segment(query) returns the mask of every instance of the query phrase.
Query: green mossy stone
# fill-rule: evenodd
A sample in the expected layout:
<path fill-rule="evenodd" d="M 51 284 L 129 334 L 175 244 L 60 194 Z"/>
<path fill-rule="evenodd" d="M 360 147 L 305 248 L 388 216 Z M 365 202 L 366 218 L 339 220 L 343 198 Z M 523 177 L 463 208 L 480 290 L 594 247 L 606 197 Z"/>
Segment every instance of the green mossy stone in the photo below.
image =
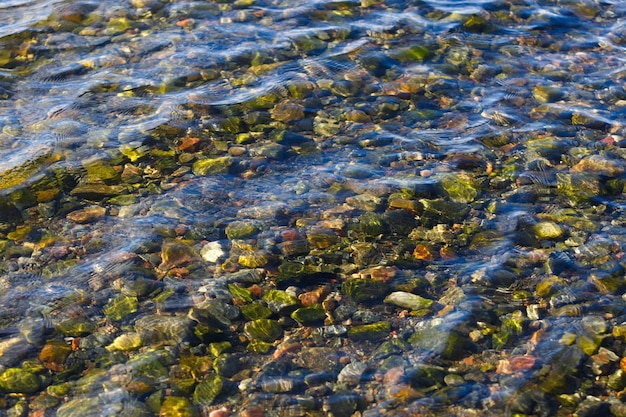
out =
<path fill-rule="evenodd" d="M 384 302 L 395 305 L 400 307 L 409 309 L 413 310 L 417 310 L 428 309 L 433 303 L 433 301 L 422 297 L 418 295 L 407 292 L 399 291 L 395 291 L 385 297 Z"/>
<path fill-rule="evenodd" d="M 234 298 L 238 298 L 246 302 L 251 303 L 253 300 L 252 292 L 249 289 L 232 284 L 228 284 L 228 288 L 230 293 L 232 294 Z"/>
<path fill-rule="evenodd" d="M 534 233 L 537 238 L 541 240 L 546 239 L 558 239 L 562 237 L 564 233 L 562 228 L 557 224 L 553 222 L 547 221 L 543 221 L 538 223 L 533 226 Z"/>
<path fill-rule="evenodd" d="M 274 313 L 269 308 L 264 305 L 260 303 L 253 303 L 243 306 L 241 309 L 242 315 L 249 320 L 255 320 L 264 318 L 268 318 Z"/>
<path fill-rule="evenodd" d="M 437 354 L 446 359 L 458 359 L 462 353 L 467 341 L 458 333 L 445 328 L 445 323 L 440 325 L 434 325 L 419 329 L 407 340 L 415 348 L 425 352 Z"/>
<path fill-rule="evenodd" d="M 291 313 L 294 310 L 300 305 L 298 299 L 286 293 L 285 291 L 272 289 L 267 291 L 263 294 L 262 299 L 267 305 L 271 311 L 279 314 L 284 315 Z"/>
<path fill-rule="evenodd" d="M 483 17 L 481 15 L 473 14 L 462 24 L 462 28 L 470 32 L 479 33 L 487 33 L 492 31 L 496 28 Z"/>
<path fill-rule="evenodd" d="M 86 398 L 80 398 L 71 400 L 59 407 L 56 412 L 56 417 L 65 417 L 88 416 L 95 416 L 94 412 L 100 409 L 101 406 L 99 397 L 88 397 Z"/>
<path fill-rule="evenodd" d="M 382 281 L 373 280 L 368 278 L 362 279 L 352 279 L 345 281 L 342 285 L 342 291 L 356 301 L 361 303 L 364 302 L 370 302 L 382 299 L 389 292 L 390 288 L 388 284 Z"/>
<path fill-rule="evenodd" d="M 237 263 L 246 268 L 256 268 L 264 266 L 269 263 L 269 258 L 266 253 L 262 252 L 256 252 L 250 253 L 240 255 L 237 259 Z"/>
<path fill-rule="evenodd" d="M 274 345 L 271 343 L 265 342 L 258 340 L 253 340 L 248 343 L 246 350 L 252 353 L 256 353 L 267 354 L 272 347 Z"/>
<path fill-rule="evenodd" d="M 83 184 L 77 186 L 71 190 L 70 195 L 79 197 L 94 201 L 99 201 L 109 197 L 118 196 L 129 192 L 129 188 L 125 185 L 87 184 Z"/>
<path fill-rule="evenodd" d="M 192 166 L 192 170 L 195 175 L 202 176 L 212 175 L 216 174 L 227 173 L 230 167 L 233 163 L 233 158 L 229 156 L 220 157 L 200 159 L 194 162 Z"/>
<path fill-rule="evenodd" d="M 169 372 L 165 365 L 170 365 L 170 357 L 166 351 L 162 350 L 154 350 L 140 353 L 130 359 L 126 364 L 131 369 L 133 369 L 133 375 L 136 377 L 140 377 L 155 382 L 167 376 Z"/>
<path fill-rule="evenodd" d="M 37 391 L 40 386 L 40 380 L 34 373 L 18 368 L 7 368 L 0 376 L 0 388 L 5 391 L 11 393 L 32 393 Z"/>
<path fill-rule="evenodd" d="M 228 224 L 225 229 L 225 234 L 230 240 L 247 238 L 257 234 L 260 230 L 257 224 L 253 222 L 245 221 L 235 221 Z"/>
<path fill-rule="evenodd" d="M 282 326 L 277 321 L 268 319 L 258 319 L 253 321 L 249 322 L 244 325 L 244 332 L 249 339 L 254 340 L 258 340 L 270 343 L 282 337 L 283 331 Z"/>
<path fill-rule="evenodd" d="M 149 315 L 138 319 L 135 323 L 135 331 L 139 334 L 144 345 L 157 344 L 161 343 L 175 346 L 190 340 L 193 332 L 193 322 L 185 317 L 171 316 Z"/>
<path fill-rule="evenodd" d="M 308 307 L 303 307 L 296 310 L 291 314 L 291 318 L 303 325 L 311 325 L 322 322 L 326 316 L 326 312 L 320 304 L 316 304 Z"/>
<path fill-rule="evenodd" d="M 84 336 L 91 333 L 96 330 L 96 325 L 87 321 L 84 319 L 78 319 L 70 318 L 57 323 L 56 327 L 59 332 L 66 336 L 73 337 L 77 337 Z"/>
<path fill-rule="evenodd" d="M 447 174 L 441 178 L 441 185 L 448 194 L 452 200 L 456 202 L 467 203 L 473 202 L 476 198 L 479 192 L 479 190 L 474 180 L 467 175 L 459 174 Z"/>
<path fill-rule="evenodd" d="M 218 375 L 211 375 L 206 379 L 201 381 L 196 387 L 193 394 L 193 399 L 195 403 L 201 406 L 208 406 L 212 404 L 215 399 L 221 392 L 223 388 L 223 379 Z"/>
<path fill-rule="evenodd" d="M 137 197 L 134 195 L 129 194 L 127 195 L 121 195 L 113 197 L 107 201 L 112 204 L 122 206 L 126 206 L 134 204 L 137 202 Z"/>
<path fill-rule="evenodd" d="M 218 342 L 210 343 L 208 347 L 209 347 L 209 351 L 213 357 L 217 358 L 219 355 L 231 349 L 233 345 L 229 342 L 225 341 L 223 342 Z"/>
<path fill-rule="evenodd" d="M 372 237 L 381 235 L 384 231 L 384 227 L 383 222 L 381 216 L 375 213 L 371 212 L 367 212 L 359 217 L 359 228 L 362 233 L 367 236 Z"/>
<path fill-rule="evenodd" d="M 563 90 L 564 89 L 550 86 L 537 86 L 533 88 L 532 93 L 533 97 L 537 102 L 541 104 L 558 101 L 563 97 Z"/>
<path fill-rule="evenodd" d="M 199 414 L 197 410 L 194 406 L 187 398 L 174 396 L 167 396 L 163 401 L 161 405 L 159 413 L 159 417 L 199 417 Z"/>
<path fill-rule="evenodd" d="M 420 199 L 419 201 L 423 207 L 423 211 L 419 217 L 420 222 L 426 227 L 433 227 L 438 224 L 448 224 L 461 223 L 469 211 L 469 207 L 467 203 L 450 201 L 442 199 Z"/>
<path fill-rule="evenodd" d="M 403 48 L 390 52 L 389 56 L 401 62 L 405 63 L 416 62 L 421 62 L 432 54 L 429 48 L 423 45 L 414 45 L 412 46 Z"/>
<path fill-rule="evenodd" d="M 85 166 L 85 170 L 87 171 L 87 177 L 89 182 L 99 182 L 97 181 L 113 182 L 118 181 L 120 177 L 120 172 L 112 167 L 101 163 L 93 163 Z"/>
<path fill-rule="evenodd" d="M 130 351 L 139 349 L 143 345 L 139 334 L 135 333 L 124 333 L 114 339 L 112 343 L 105 348 L 110 352 L 117 351 Z"/>
<path fill-rule="evenodd" d="M 576 346 L 565 346 L 562 351 L 557 353 L 550 358 L 550 369 L 544 380 L 540 383 L 539 388 L 544 392 L 555 395 L 562 394 L 572 394 L 576 391 L 580 383 L 580 379 L 578 375 L 580 367 L 580 363 L 584 357 L 584 353 Z"/>
<path fill-rule="evenodd" d="M 584 172 L 571 174 L 558 172 L 556 175 L 557 179 L 557 193 L 567 198 L 574 205 L 575 205 L 585 202 L 603 195 L 606 193 L 605 189 L 602 184 L 598 175 Z"/>
<path fill-rule="evenodd" d="M 353 326 L 348 329 L 348 337 L 353 340 L 376 340 L 387 336 L 391 330 L 391 324 L 386 321 L 382 321 L 374 323 Z"/>
<path fill-rule="evenodd" d="M 131 314 L 137 312 L 138 306 L 138 301 L 137 297 L 124 296 L 120 296 L 108 303 L 103 309 L 105 316 L 109 319 L 114 321 L 118 321 Z"/>

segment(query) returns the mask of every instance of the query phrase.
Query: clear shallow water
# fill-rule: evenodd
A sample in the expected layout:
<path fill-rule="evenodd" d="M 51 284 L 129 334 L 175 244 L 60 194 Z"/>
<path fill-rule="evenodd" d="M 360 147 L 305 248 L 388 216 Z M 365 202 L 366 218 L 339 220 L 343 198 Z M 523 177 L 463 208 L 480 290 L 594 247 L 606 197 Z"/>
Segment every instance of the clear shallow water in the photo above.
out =
<path fill-rule="evenodd" d="M 233 415 L 405 415 L 470 415 L 600 413 L 621 415 L 624 303 L 623 228 L 624 186 L 623 117 L 626 94 L 623 87 L 624 7 L 618 2 L 309 2 L 298 4 L 263 2 L 226 3 L 138 1 L 3 3 L 0 7 L 0 163 L 3 333 L 0 382 L 4 411 L 48 409 L 61 415 L 206 415 L 225 406 Z M 271 311 L 269 319 L 280 323 L 281 334 L 261 342 L 246 326 L 258 317 L 241 313 L 246 305 L 273 305 L 264 295 L 275 289 L 315 299 Z M 416 294 L 434 304 L 411 308 L 386 298 L 393 292 Z M 327 317 L 308 321 L 290 312 L 309 304 Z M 320 359 L 331 352 L 339 352 L 328 364 Z M 231 345 L 220 357 L 221 341 Z"/>

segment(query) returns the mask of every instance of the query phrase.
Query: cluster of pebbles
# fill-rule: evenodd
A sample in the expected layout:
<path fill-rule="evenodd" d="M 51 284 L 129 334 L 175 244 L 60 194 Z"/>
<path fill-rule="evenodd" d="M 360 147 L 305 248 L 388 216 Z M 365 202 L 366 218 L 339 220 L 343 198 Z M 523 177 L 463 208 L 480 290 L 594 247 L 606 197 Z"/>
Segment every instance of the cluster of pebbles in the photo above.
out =
<path fill-rule="evenodd" d="M 529 415 L 626 416 L 625 158 L 622 119 L 626 97 L 619 53 L 626 42 L 623 6 L 590 2 L 561 2 L 540 7 L 502 1 L 456 10 L 430 2 L 328 1 L 292 7 L 269 1 L 200 2 L 135 0 L 64 3 L 40 22 L 0 38 L 0 150 L 6 157 L 0 164 L 0 409 L 9 416 L 281 416 L 470 416 Z"/>

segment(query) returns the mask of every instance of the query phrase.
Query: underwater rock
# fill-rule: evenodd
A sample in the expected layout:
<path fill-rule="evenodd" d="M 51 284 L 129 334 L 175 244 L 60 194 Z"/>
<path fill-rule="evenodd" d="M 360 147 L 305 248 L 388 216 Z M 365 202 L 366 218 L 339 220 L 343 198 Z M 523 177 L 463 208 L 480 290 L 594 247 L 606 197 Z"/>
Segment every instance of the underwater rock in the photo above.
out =
<path fill-rule="evenodd" d="M 142 341 L 140 335 L 136 333 L 124 333 L 114 339 L 112 343 L 105 348 L 109 351 L 130 351 L 138 349 L 142 346 Z"/>
<path fill-rule="evenodd" d="M 374 323 L 352 326 L 348 329 L 348 338 L 355 340 L 376 340 L 387 336 L 391 330 L 391 324 L 386 321 L 382 321 Z"/>
<path fill-rule="evenodd" d="M 201 176 L 205 176 L 224 173 L 228 173 L 229 167 L 235 162 L 231 156 L 223 156 L 221 157 L 199 159 L 195 161 L 192 167 L 192 170 L 195 175 Z"/>
<path fill-rule="evenodd" d="M 276 313 L 283 315 L 289 314 L 299 306 L 300 304 L 297 298 L 292 296 L 288 294 L 284 291 L 272 289 L 267 291 L 263 294 L 262 299 L 267 305 L 270 310 Z"/>
<path fill-rule="evenodd" d="M 256 222 L 246 221 L 235 221 L 230 223 L 226 227 L 225 232 L 227 237 L 231 240 L 240 239 L 244 239 L 252 236 L 258 233 L 260 229 L 259 228 Z"/>
<path fill-rule="evenodd" d="M 48 341 L 43 347 L 40 352 L 38 358 L 45 367 L 53 371 L 60 372 L 65 369 L 65 362 L 72 349 L 68 344 L 62 341 Z"/>
<path fill-rule="evenodd" d="M 316 323 L 322 322 L 326 316 L 326 312 L 320 303 L 315 305 L 307 307 L 303 307 L 296 310 L 290 316 L 299 323 L 303 325 L 312 325 Z"/>
<path fill-rule="evenodd" d="M 340 383 L 351 384 L 355 385 L 359 383 L 362 379 L 363 375 L 368 368 L 368 364 L 361 362 L 351 362 L 344 367 L 339 373 L 336 380 Z"/>
<path fill-rule="evenodd" d="M 241 312 L 243 316 L 249 320 L 254 320 L 264 318 L 269 318 L 273 313 L 271 309 L 260 303 L 256 302 L 257 303 L 248 304 L 241 307 Z"/>
<path fill-rule="evenodd" d="M 432 305 L 433 301 L 422 297 L 418 295 L 406 292 L 400 291 L 392 292 L 392 293 L 385 297 L 384 302 L 396 305 L 400 307 L 409 309 L 414 310 L 420 310 L 429 308 Z"/>
<path fill-rule="evenodd" d="M 34 373 L 18 368 L 7 368 L 0 376 L 0 388 L 5 391 L 11 393 L 32 393 L 37 391 L 40 386 L 40 380 Z"/>
<path fill-rule="evenodd" d="M 66 215 L 67 218 L 75 223 L 82 224 L 91 223 L 99 220 L 103 218 L 106 214 L 106 208 L 98 206 L 93 206 L 71 212 Z"/>
<path fill-rule="evenodd" d="M 225 257 L 226 253 L 222 245 L 219 241 L 214 241 L 208 243 L 201 248 L 200 254 L 205 261 L 212 263 L 217 263 L 220 259 Z"/>
<path fill-rule="evenodd" d="M 139 318 L 135 323 L 135 330 L 140 337 L 143 344 L 146 345 L 162 343 L 169 345 L 178 345 L 190 340 L 192 336 L 192 321 L 184 317 L 174 316 L 149 315 Z"/>
<path fill-rule="evenodd" d="M 160 408 L 159 415 L 161 417 L 198 417 L 199 415 L 197 410 L 189 400 L 183 397 L 171 396 L 166 396 L 163 401 Z"/>
<path fill-rule="evenodd" d="M 193 398 L 195 403 L 202 406 L 207 406 L 211 405 L 217 396 L 221 393 L 224 384 L 222 378 L 218 375 L 211 375 L 206 379 L 201 381 L 196 387 L 193 394 Z"/>
<path fill-rule="evenodd" d="M 282 327 L 277 321 L 268 319 L 259 319 L 249 322 L 244 325 L 244 332 L 249 339 L 258 340 L 269 343 L 273 342 L 281 337 L 282 337 L 283 331 Z"/>
<path fill-rule="evenodd" d="M 137 312 L 138 306 L 138 301 L 137 297 L 131 297 L 122 295 L 112 300 L 104 307 L 103 311 L 106 317 L 114 321 L 118 321 L 131 314 Z"/>
<path fill-rule="evenodd" d="M 383 281 L 366 278 L 362 279 L 356 278 L 358 279 L 349 279 L 342 284 L 342 291 L 353 299 L 358 302 L 370 302 L 382 299 L 389 291 L 390 289 L 389 285 Z"/>

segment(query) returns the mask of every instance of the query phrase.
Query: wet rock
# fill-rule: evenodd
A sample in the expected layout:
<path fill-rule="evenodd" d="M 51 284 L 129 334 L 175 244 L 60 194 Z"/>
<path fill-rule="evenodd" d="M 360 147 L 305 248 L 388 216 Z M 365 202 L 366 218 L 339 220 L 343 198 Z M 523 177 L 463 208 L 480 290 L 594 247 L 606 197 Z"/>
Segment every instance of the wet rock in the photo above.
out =
<path fill-rule="evenodd" d="M 365 372 L 368 368 L 368 364 L 361 362 L 352 362 L 344 367 L 339 373 L 337 377 L 337 380 L 339 383 L 350 384 L 354 385 L 359 384 Z"/>
<path fill-rule="evenodd" d="M 278 290 L 268 290 L 263 294 L 262 299 L 267 305 L 270 310 L 276 313 L 283 315 L 289 314 L 299 306 L 299 302 L 297 298 L 292 296 L 288 294 L 284 291 Z"/>
<path fill-rule="evenodd" d="M 103 218 L 106 214 L 106 208 L 98 206 L 94 206 L 78 210 L 77 210 L 67 214 L 67 219 L 79 224 L 93 223 Z"/>
<path fill-rule="evenodd" d="M 562 237 L 564 232 L 561 227 L 557 223 L 545 221 L 536 223 L 533 227 L 534 233 L 537 239 L 558 239 Z"/>
<path fill-rule="evenodd" d="M 387 336 L 391 330 L 391 324 L 386 321 L 382 321 L 374 323 L 352 326 L 348 329 L 348 338 L 355 340 L 376 340 Z"/>
<path fill-rule="evenodd" d="M 590 155 L 582 159 L 575 165 L 571 168 L 571 172 L 591 172 L 607 176 L 608 177 L 614 177 L 622 175 L 625 171 L 624 163 L 621 160 L 611 159 L 601 155 Z"/>
<path fill-rule="evenodd" d="M 17 336 L 0 341 L 0 365 L 7 366 L 14 366 L 32 350 L 32 348 L 23 337 Z"/>
<path fill-rule="evenodd" d="M 197 259 L 197 255 L 194 249 L 188 243 L 175 240 L 168 240 L 163 241 L 161 252 L 161 264 L 157 267 L 161 270 L 168 270 L 168 269 L 184 265 Z"/>
<path fill-rule="evenodd" d="M 441 185 L 454 202 L 469 203 L 475 200 L 478 194 L 479 190 L 475 183 L 475 181 L 467 175 L 461 174 L 447 174 L 441 178 Z"/>
<path fill-rule="evenodd" d="M 236 221 L 229 223 L 225 230 L 226 235 L 230 240 L 239 239 L 244 239 L 253 236 L 259 232 L 259 228 L 256 222 L 244 221 Z"/>
<path fill-rule="evenodd" d="M 509 410 L 513 413 L 517 413 L 527 415 L 535 415 L 545 417 L 554 415 L 558 404 L 557 404 L 552 400 L 543 392 L 539 390 L 533 390 L 531 391 L 527 391 L 519 394 L 515 394 L 509 404 Z"/>
<path fill-rule="evenodd" d="M 606 416 L 610 415 L 611 411 L 611 404 L 607 401 L 602 400 L 595 397 L 589 396 L 576 408 L 575 415 L 578 417 L 595 417 Z"/>
<path fill-rule="evenodd" d="M 100 201 L 108 197 L 119 196 L 128 192 L 127 186 L 123 185 L 90 184 L 83 184 L 75 187 L 70 193 L 71 195 L 93 201 Z"/>
<path fill-rule="evenodd" d="M 286 393 L 294 391 L 297 387 L 299 385 L 297 381 L 293 378 L 277 376 L 264 376 L 260 382 L 262 391 L 268 393 Z"/>
<path fill-rule="evenodd" d="M 199 382 L 194 391 L 193 396 L 194 402 L 199 405 L 204 406 L 208 406 L 212 404 L 215 399 L 221 392 L 224 384 L 221 376 L 215 375 L 211 375 L 206 379 Z"/>
<path fill-rule="evenodd" d="M 442 199 L 421 199 L 419 200 L 423 207 L 423 210 L 419 217 L 420 222 L 427 227 L 432 227 L 438 224 L 452 224 L 462 222 L 462 221 L 470 209 L 466 203 L 449 201 Z"/>
<path fill-rule="evenodd" d="M 563 96 L 563 89 L 558 87 L 548 86 L 537 86 L 533 88 L 532 93 L 533 97 L 538 103 L 542 104 L 550 102 L 554 102 L 560 100 Z"/>
<path fill-rule="evenodd" d="M 277 321 L 268 319 L 258 319 L 253 321 L 246 323 L 244 327 L 244 332 L 249 339 L 258 340 L 269 343 L 273 342 L 281 337 L 283 333 L 283 329 Z"/>
<path fill-rule="evenodd" d="M 205 261 L 212 263 L 216 263 L 227 255 L 222 245 L 219 241 L 214 241 L 208 243 L 201 248 L 200 254 Z"/>
<path fill-rule="evenodd" d="M 142 340 L 139 334 L 134 332 L 132 333 L 125 333 L 115 338 L 111 344 L 105 348 L 109 351 L 130 351 L 138 349 L 142 346 Z"/>
<path fill-rule="evenodd" d="M 48 369 L 58 372 L 65 370 L 65 362 L 72 350 L 70 346 L 66 343 L 61 341 L 50 341 L 45 344 L 40 352 L 38 357 L 42 364 Z"/>
<path fill-rule="evenodd" d="M 342 284 L 342 291 L 353 299 L 358 302 L 370 302 L 382 299 L 390 290 L 389 285 L 385 282 L 368 278 L 360 279 L 349 279 Z"/>
<path fill-rule="evenodd" d="M 226 329 L 233 323 L 231 322 L 240 316 L 240 309 L 223 301 L 215 299 L 209 299 L 192 307 L 188 315 L 189 318 L 211 328 Z"/>
<path fill-rule="evenodd" d="M 138 301 L 137 297 L 131 297 L 122 295 L 113 300 L 106 305 L 103 310 L 104 314 L 111 320 L 118 321 L 131 314 L 137 312 L 138 306 Z"/>
<path fill-rule="evenodd" d="M 414 334 L 407 340 L 413 347 L 429 354 L 439 355 L 444 358 L 449 359 L 459 358 L 469 341 L 467 337 L 451 329 L 447 322 L 451 317 L 445 320 L 441 319 L 434 319 L 429 322 L 424 322 L 420 327 L 416 328 Z"/>
<path fill-rule="evenodd" d="M 304 108 L 301 104 L 290 101 L 281 101 L 274 106 L 270 111 L 270 114 L 273 119 L 276 120 L 287 123 L 288 122 L 304 118 Z"/>
<path fill-rule="evenodd" d="M 169 345 L 178 345 L 190 340 L 192 336 L 192 321 L 184 317 L 172 316 L 149 315 L 139 318 L 135 323 L 135 331 L 140 337 L 144 345 L 163 343 Z"/>
<path fill-rule="evenodd" d="M 40 380 L 34 373 L 18 368 L 7 368 L 0 376 L 0 388 L 9 393 L 32 393 L 37 391 L 40 386 Z"/>
<path fill-rule="evenodd" d="M 307 239 L 311 247 L 318 249 L 325 249 L 338 242 L 338 236 L 336 231 L 332 229 L 328 228 L 318 227 L 313 227 L 307 231 Z"/>
<path fill-rule="evenodd" d="M 418 310 L 428 309 L 432 305 L 433 301 L 424 298 L 418 295 L 406 292 L 400 291 L 393 292 L 386 297 L 385 296 L 384 302 L 415 311 Z"/>
<path fill-rule="evenodd" d="M 352 416 L 359 406 L 361 400 L 359 396 L 352 392 L 340 392 L 336 394 L 328 397 L 325 401 L 323 406 L 323 410 L 331 413 L 335 417 L 348 417 Z"/>
<path fill-rule="evenodd" d="M 381 218 L 378 214 L 371 212 L 367 212 L 359 217 L 359 228 L 362 233 L 366 236 L 373 237 L 380 235 L 384 232 L 385 228 Z"/>
<path fill-rule="evenodd" d="M 268 318 L 274 313 L 269 308 L 264 305 L 260 303 L 252 303 L 241 307 L 241 312 L 243 316 L 249 320 L 254 320 L 264 318 Z"/>
<path fill-rule="evenodd" d="M 199 413 L 190 401 L 184 397 L 168 396 L 163 401 L 160 408 L 159 413 L 159 417 L 198 417 Z"/>
<path fill-rule="evenodd" d="M 315 372 L 320 372 L 336 374 L 339 370 L 341 366 L 339 362 L 339 354 L 336 349 L 325 347 L 307 347 L 309 348 L 304 348 L 299 352 L 298 356 L 294 361 L 300 366 L 311 370 Z"/>
<path fill-rule="evenodd" d="M 322 322 L 326 316 L 326 312 L 320 304 L 316 304 L 308 307 L 303 307 L 296 310 L 290 316 L 299 323 L 303 325 L 311 325 Z"/>
<path fill-rule="evenodd" d="M 192 170 L 195 175 L 202 176 L 212 175 L 226 173 L 228 172 L 229 168 L 234 162 L 233 158 L 230 156 L 223 156 L 219 157 L 200 159 L 196 160 L 192 166 Z"/>
<path fill-rule="evenodd" d="M 84 336 L 93 332 L 96 328 L 96 324 L 88 321 L 84 318 L 68 318 L 56 323 L 56 329 L 65 336 L 76 337 Z"/>

